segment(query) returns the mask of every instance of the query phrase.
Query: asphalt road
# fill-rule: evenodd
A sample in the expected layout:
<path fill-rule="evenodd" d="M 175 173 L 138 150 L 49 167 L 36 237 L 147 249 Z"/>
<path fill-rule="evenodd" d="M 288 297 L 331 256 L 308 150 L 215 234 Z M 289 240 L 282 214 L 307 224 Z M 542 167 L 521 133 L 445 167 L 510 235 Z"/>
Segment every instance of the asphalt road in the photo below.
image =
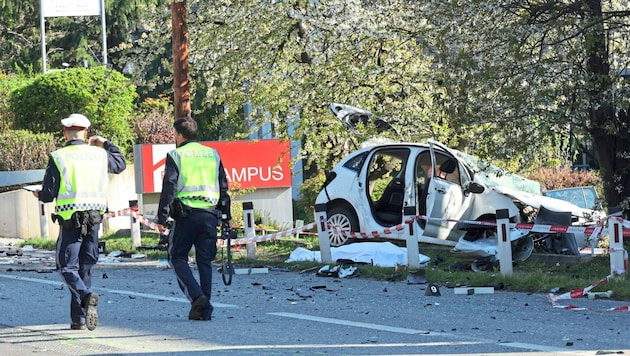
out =
<path fill-rule="evenodd" d="M 226 287 L 216 273 L 212 300 L 215 309 L 212 321 L 188 321 L 189 303 L 176 285 L 174 273 L 162 263 L 137 260 L 101 263 L 94 270 L 94 290 L 101 295 L 99 307 L 99 326 L 94 332 L 69 330 L 69 292 L 53 268 L 52 256 L 49 252 L 34 251 L 19 257 L 0 257 L 0 355 L 206 355 L 210 354 L 251 355 L 508 355 L 593 355 L 630 353 L 630 313 L 607 311 L 625 303 L 606 299 L 579 299 L 560 301 L 562 305 L 576 305 L 590 310 L 573 310 L 554 308 L 543 294 L 516 293 L 497 290 L 493 294 L 456 295 L 453 289 L 438 287 L 441 296 L 426 296 L 426 285 L 377 281 L 359 278 L 318 277 L 314 272 L 304 273 L 271 270 L 267 273 L 234 276 L 232 285 Z"/>

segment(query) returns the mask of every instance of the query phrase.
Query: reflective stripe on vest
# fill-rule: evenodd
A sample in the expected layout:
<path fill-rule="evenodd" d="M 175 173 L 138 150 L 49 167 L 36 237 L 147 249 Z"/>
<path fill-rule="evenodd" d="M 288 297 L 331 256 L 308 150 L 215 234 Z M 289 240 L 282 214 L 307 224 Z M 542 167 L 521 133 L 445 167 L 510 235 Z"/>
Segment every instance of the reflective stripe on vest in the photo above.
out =
<path fill-rule="evenodd" d="M 60 182 L 59 191 L 55 203 L 55 212 L 65 220 L 69 219 L 75 211 L 98 210 L 103 214 L 107 209 L 108 169 L 107 151 L 98 147 L 86 145 L 70 145 L 55 151 L 51 155 L 60 173 Z"/>
<path fill-rule="evenodd" d="M 179 175 L 176 188 L 177 192 L 176 197 L 181 200 L 183 204 L 192 208 L 198 208 L 203 209 L 216 206 L 220 197 L 220 187 L 218 179 L 218 173 L 220 159 L 216 150 L 212 148 L 204 146 L 196 142 L 190 142 L 169 152 L 179 170 Z"/>

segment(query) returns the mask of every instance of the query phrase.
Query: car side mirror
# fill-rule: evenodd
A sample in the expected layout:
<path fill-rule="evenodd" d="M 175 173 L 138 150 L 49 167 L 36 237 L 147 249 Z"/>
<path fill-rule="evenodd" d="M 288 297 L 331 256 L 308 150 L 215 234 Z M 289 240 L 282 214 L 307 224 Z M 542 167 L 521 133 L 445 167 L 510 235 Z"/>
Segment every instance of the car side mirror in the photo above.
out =
<path fill-rule="evenodd" d="M 335 179 L 337 174 L 333 171 L 331 171 L 326 174 L 326 178 L 323 184 L 322 189 L 324 188 L 331 182 Z"/>
<path fill-rule="evenodd" d="M 470 182 L 467 187 L 465 191 L 477 194 L 484 192 L 485 188 L 485 187 L 478 183 L 474 182 Z"/>

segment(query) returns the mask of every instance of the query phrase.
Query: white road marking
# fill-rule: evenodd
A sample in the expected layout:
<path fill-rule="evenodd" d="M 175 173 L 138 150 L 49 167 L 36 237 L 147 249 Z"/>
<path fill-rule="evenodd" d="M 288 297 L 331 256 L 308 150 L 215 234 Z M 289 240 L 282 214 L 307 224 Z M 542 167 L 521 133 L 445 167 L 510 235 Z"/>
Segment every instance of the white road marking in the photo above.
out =
<path fill-rule="evenodd" d="M 187 298 L 174 297 L 152 294 L 142 293 L 125 290 L 122 290 L 94 287 L 92 289 L 97 292 L 104 292 L 123 295 L 139 297 L 150 299 L 178 302 L 189 304 L 190 302 Z M 1 278 L 11 279 L 53 285 L 64 285 L 63 281 L 54 281 L 20 276 L 0 274 Z M 238 306 L 231 304 L 227 304 L 212 302 L 213 307 L 226 308 L 238 308 Z"/>
<path fill-rule="evenodd" d="M 415 329 L 395 327 L 384 325 L 351 321 L 347 320 L 321 317 L 301 314 L 282 312 L 275 312 L 267 314 L 282 317 L 363 328 L 413 335 L 438 336 L 459 339 L 467 339 L 470 341 L 457 341 L 434 343 L 416 343 L 389 344 L 388 347 L 397 346 L 413 346 L 418 345 L 431 346 L 454 345 L 495 344 L 498 346 L 534 351 L 564 353 L 565 352 L 571 352 L 576 353 L 576 351 L 562 348 L 534 344 L 514 342 L 498 342 L 494 340 L 421 330 Z M 186 298 L 171 297 L 167 296 L 104 288 L 94 288 L 95 291 L 101 291 L 116 294 L 136 296 L 150 299 L 163 300 L 185 303 L 190 303 Z M 0 274 L 0 278 L 24 281 L 45 284 L 63 286 L 63 282 L 32 278 L 20 276 Z M 308 345 L 243 345 L 243 349 L 291 348 L 297 346 L 297 348 L 304 348 Z M 240 348 L 237 346 L 223 346 L 219 347 L 215 346 L 209 349 L 207 345 L 203 343 L 197 346 L 205 350 L 227 350 Z M 232 304 L 213 303 L 213 307 L 232 308 L 238 308 L 240 307 Z M 353 346 L 350 344 L 338 344 L 336 345 L 316 345 L 316 348 L 331 347 L 340 347 Z M 374 345 L 382 347 L 386 345 Z M 361 345 L 362 348 L 367 345 Z"/>
<path fill-rule="evenodd" d="M 350 321 L 341 319 L 337 319 L 313 316 L 300 314 L 281 312 L 268 313 L 272 315 L 287 317 L 290 318 L 321 322 L 325 323 L 358 327 L 377 330 L 395 332 L 395 333 L 412 334 L 422 334 L 432 336 L 438 336 L 451 335 L 449 334 L 445 334 L 407 328 L 393 327 L 377 324 Z"/>
<path fill-rule="evenodd" d="M 384 325 L 368 323 L 356 322 L 341 319 L 327 318 L 301 314 L 281 312 L 268 313 L 270 314 L 283 317 L 341 325 L 357 327 L 405 334 L 446 337 L 460 339 L 466 339 L 473 340 L 479 343 L 494 344 L 501 346 L 522 349 L 549 352 L 556 352 L 571 351 L 568 349 L 535 344 L 512 342 L 497 342 L 493 340 L 458 335 L 405 328 L 393 327 Z M 459 342 L 452 342 L 451 345 L 457 345 Z"/>

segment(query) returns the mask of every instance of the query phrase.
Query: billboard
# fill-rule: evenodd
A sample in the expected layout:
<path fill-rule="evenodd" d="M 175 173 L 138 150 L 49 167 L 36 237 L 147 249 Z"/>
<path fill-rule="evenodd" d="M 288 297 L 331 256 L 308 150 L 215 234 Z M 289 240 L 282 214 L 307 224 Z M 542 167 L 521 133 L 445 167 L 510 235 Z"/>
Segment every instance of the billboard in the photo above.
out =
<path fill-rule="evenodd" d="M 41 0 L 42 11 L 43 17 L 82 16 L 95 16 L 101 14 L 101 0 Z"/>
<path fill-rule="evenodd" d="M 291 187 L 292 181 L 290 163 L 290 145 L 289 141 L 271 140 L 260 140 L 256 141 L 205 141 L 199 143 L 214 148 L 219 152 L 225 169 L 230 188 L 234 189 Z M 156 144 L 154 145 L 138 145 L 134 147 L 134 158 L 136 170 L 136 190 L 138 194 L 161 192 L 162 181 L 167 153 L 175 148 L 175 144 Z"/>

